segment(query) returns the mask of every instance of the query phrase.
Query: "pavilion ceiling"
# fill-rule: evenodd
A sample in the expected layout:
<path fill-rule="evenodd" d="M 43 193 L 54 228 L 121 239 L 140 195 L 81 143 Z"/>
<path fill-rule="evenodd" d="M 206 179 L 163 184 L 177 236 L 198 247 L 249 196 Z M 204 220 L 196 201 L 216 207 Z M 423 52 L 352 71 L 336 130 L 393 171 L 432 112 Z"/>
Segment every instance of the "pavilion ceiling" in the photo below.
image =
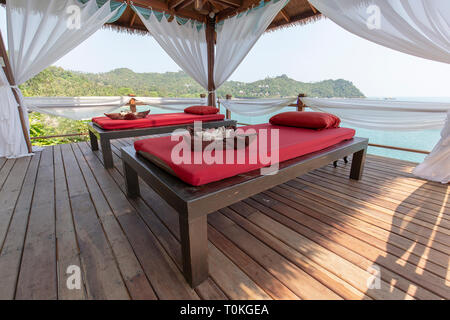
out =
<path fill-rule="evenodd" d="M 136 6 L 162 11 L 170 14 L 205 22 L 210 12 L 214 12 L 218 21 L 246 10 L 259 3 L 261 0 L 133 0 L 132 3 Z M 317 19 L 322 15 L 306 0 L 291 0 L 286 6 L 275 18 L 270 25 L 267 30 L 271 30 L 298 24 L 304 24 Z M 121 18 L 112 24 L 106 26 L 114 29 L 131 33 L 137 33 L 146 34 L 148 31 L 133 10 L 128 6 Z M 122 2 L 131 2 L 128 0 L 114 0 Z M 5 0 L 0 0 L 0 4 L 5 4 Z"/>

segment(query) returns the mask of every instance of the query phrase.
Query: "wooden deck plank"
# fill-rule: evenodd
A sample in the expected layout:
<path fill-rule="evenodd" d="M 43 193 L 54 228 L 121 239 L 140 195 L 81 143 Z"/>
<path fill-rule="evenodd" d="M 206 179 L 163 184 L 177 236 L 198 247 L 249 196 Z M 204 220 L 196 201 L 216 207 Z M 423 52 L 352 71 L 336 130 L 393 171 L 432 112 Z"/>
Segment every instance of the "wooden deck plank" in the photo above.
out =
<path fill-rule="evenodd" d="M 162 224 L 151 207 L 139 197 L 135 199 L 129 199 L 130 203 L 135 209 L 151 231 L 156 237 L 161 245 L 177 266 L 180 271 L 182 270 L 181 261 L 181 251 L 179 240 L 168 230 L 166 226 Z M 196 288 L 195 290 L 200 297 L 214 300 L 223 299 L 227 299 L 226 295 L 219 289 L 211 279 L 208 280 Z M 113 160 L 115 165 L 114 170 L 108 170 L 111 176 L 125 195 L 126 192 L 125 185 L 122 173 L 122 167 L 119 165 L 121 160 L 113 152 Z M 80 148 L 84 151 L 87 157 L 90 152 L 86 145 L 80 144 Z M 112 150 L 119 154 L 120 154 L 112 142 Z M 99 162 L 102 163 L 102 157 L 96 153 Z M 150 190 L 149 186 L 143 185 L 144 190 Z M 98 162 L 97 166 L 101 166 Z"/>
<path fill-rule="evenodd" d="M 198 297 L 192 289 L 187 285 L 179 271 L 159 246 L 156 239 L 141 220 L 118 186 L 110 176 L 96 157 L 86 157 L 106 195 L 113 211 L 123 229 L 126 233 L 129 240 L 141 262 L 142 265 L 158 297 L 162 299 L 198 299 Z"/>
<path fill-rule="evenodd" d="M 403 259 L 404 251 L 397 247 L 389 245 L 384 241 L 379 240 L 368 233 L 358 230 L 346 223 L 331 216 L 322 215 L 319 211 L 305 206 L 300 206 L 295 202 L 272 191 L 267 192 L 254 197 L 246 202 L 251 201 L 250 204 L 266 214 L 274 218 L 272 214 L 274 209 L 280 214 L 325 236 L 332 236 L 332 241 L 337 241 L 346 247 L 372 260 L 378 256 L 383 255 L 391 256 L 393 261 L 398 259 L 400 264 L 407 264 L 407 260 L 419 268 L 418 271 L 425 272 L 425 268 L 439 276 L 446 273 L 446 268 L 439 266 L 414 255 L 409 255 L 408 260 Z M 320 238 L 316 234 L 313 239 Z M 266 209 L 265 206 L 270 206 L 270 209 Z M 368 268 L 367 264 L 364 268 Z M 276 214 L 275 217 L 279 218 Z"/>
<path fill-rule="evenodd" d="M 388 183 L 388 184 L 393 183 L 394 185 L 403 187 L 408 186 L 414 186 L 433 191 L 439 194 L 446 194 L 447 190 L 443 185 L 436 182 L 428 181 L 421 179 L 411 175 L 406 176 L 401 174 L 401 172 L 398 172 L 393 169 L 391 170 L 386 169 L 384 166 L 372 165 L 368 162 L 367 168 L 367 172 L 364 173 L 369 177 L 382 178 L 385 184 Z"/>
<path fill-rule="evenodd" d="M 57 254 L 58 260 L 58 299 L 65 300 L 81 300 L 86 298 L 86 289 L 83 281 L 80 281 L 80 289 L 70 289 L 67 285 L 69 266 L 81 266 L 78 246 L 70 203 L 63 160 L 62 159 L 61 146 L 54 146 L 55 179 L 55 205 L 56 227 Z"/>
<path fill-rule="evenodd" d="M 5 183 L 0 191 L 0 249 L 2 248 L 5 237 L 10 224 L 13 213 L 27 170 L 30 161 L 30 157 L 26 157 L 24 158 L 20 158 L 15 161 L 10 173 L 5 181 Z"/>
<path fill-rule="evenodd" d="M 54 178 L 54 172 L 53 151 L 51 147 L 47 147 L 42 151 L 36 183 L 29 220 L 28 227 L 22 259 L 16 293 L 16 299 L 46 299 L 50 300 L 57 299 L 57 273 L 56 250 L 55 215 Z"/>
<path fill-rule="evenodd" d="M 386 251 L 391 253 L 391 249 L 395 246 L 384 245 L 383 249 L 369 258 L 377 264 L 384 265 L 389 269 L 397 272 L 397 278 L 405 277 L 409 280 L 421 283 L 421 286 L 426 288 L 432 292 L 438 292 L 442 296 L 448 295 L 448 289 L 445 285 L 445 275 L 442 279 L 443 274 L 441 272 L 440 277 L 419 267 L 419 263 L 409 263 L 411 255 L 403 262 L 397 263 L 398 258 L 394 258 L 388 255 L 386 259 Z M 314 210 L 305 210 L 299 206 L 297 202 L 285 199 L 272 192 L 268 192 L 267 194 L 299 211 L 305 212 L 309 215 L 314 214 Z M 365 246 L 364 249 L 358 250 L 356 246 L 348 241 L 349 242 L 343 242 L 351 249 L 356 250 L 360 255 L 365 256 L 370 253 L 369 247 Z M 328 223 L 333 220 L 332 216 L 324 218 L 320 215 L 324 211 L 320 211 L 318 216 L 323 222 Z M 342 225 L 342 221 L 338 221 L 332 224 L 335 229 L 343 229 L 338 226 Z M 301 223 L 305 223 L 306 218 L 300 217 L 297 221 Z M 328 230 L 328 234 L 332 233 L 333 235 L 337 234 L 335 230 Z M 361 237 L 362 241 L 367 240 L 367 237 Z M 401 255 L 404 256 L 405 252 L 404 250 Z M 426 262 L 424 266 L 429 266 Z M 333 236 L 333 242 L 336 237 Z M 411 283 L 406 286 L 410 287 Z M 316 205 L 316 209 L 320 210 Z M 299 215 L 297 211 L 296 217 Z M 311 224 L 307 226 L 311 228 Z M 287 194 L 283 194 L 284 197 Z"/>
<path fill-rule="evenodd" d="M 333 206 L 336 204 L 353 211 L 357 210 L 361 215 L 361 219 L 379 226 L 385 226 L 388 230 L 392 224 L 400 228 L 399 221 L 408 223 L 404 229 L 415 235 L 414 238 L 418 235 L 424 234 L 424 241 L 426 245 L 430 231 L 436 231 L 436 240 L 444 244 L 450 243 L 449 229 L 444 225 L 436 225 L 436 218 L 424 217 L 422 211 L 410 210 L 400 206 L 393 210 L 381 206 L 375 205 L 370 202 L 359 199 L 356 195 L 350 196 L 341 191 L 341 189 L 333 190 L 328 189 L 316 183 L 312 183 L 308 175 L 291 181 L 286 184 L 316 198 L 323 199 L 324 203 Z M 448 249 L 444 246 L 442 249 L 446 254 Z M 394 216 L 398 219 L 393 220 Z M 446 223 L 442 220 L 441 224 Z"/>
<path fill-rule="evenodd" d="M 414 249 L 413 254 L 416 250 L 420 250 L 418 252 L 424 251 L 426 245 L 420 243 L 424 239 L 420 238 L 416 240 L 407 238 L 402 235 L 398 234 L 396 228 L 393 228 L 392 232 L 388 229 L 384 229 L 375 224 L 368 222 L 363 215 L 355 217 L 354 215 L 357 214 L 358 209 L 353 210 L 349 210 L 335 203 L 332 206 L 322 203 L 320 199 L 311 196 L 287 185 L 284 185 L 273 189 L 278 193 L 300 205 L 306 205 L 310 208 L 319 210 L 321 215 L 326 215 L 331 218 L 337 218 L 341 222 L 349 224 L 354 228 L 365 232 L 379 239 L 390 243 L 404 250 Z M 429 260 L 437 264 L 445 267 L 449 256 L 432 248 L 433 255 L 425 254 L 418 254 L 421 258 Z M 364 217 L 363 221 L 360 217 Z"/>
<path fill-rule="evenodd" d="M 422 209 L 423 214 L 432 217 L 438 216 L 441 210 L 444 214 L 443 218 L 450 221 L 450 212 L 449 208 L 443 207 L 441 203 L 434 202 L 432 199 L 421 196 L 413 196 L 409 193 L 383 189 L 379 187 L 366 184 L 364 188 L 360 188 L 352 183 L 350 183 L 348 179 L 334 175 L 327 174 L 318 170 L 317 170 L 307 176 L 313 177 L 321 181 L 328 183 L 328 187 L 331 184 L 341 188 L 349 194 L 366 196 L 367 201 L 385 206 L 387 208 L 393 208 L 400 205 L 413 209 L 419 205 Z"/>
<path fill-rule="evenodd" d="M 22 256 L 31 204 L 36 183 L 36 180 L 41 153 L 37 153 L 32 158 L 16 203 L 11 223 L 1 250 L 0 259 L 0 300 L 14 298 Z"/>
<path fill-rule="evenodd" d="M 89 299 L 129 299 L 129 294 L 122 278 L 111 248 L 105 235 L 101 224 L 98 218 L 95 207 L 92 201 L 81 171 L 73 153 L 70 145 L 62 145 L 62 151 L 67 180 L 70 201 L 72 209 L 77 237 L 80 250 L 81 266 Z"/>
<path fill-rule="evenodd" d="M 297 296 L 277 279 L 256 262 L 247 255 L 218 231 L 211 226 L 208 227 L 208 238 L 213 244 L 241 269 L 257 284 L 267 292 L 273 299 L 286 300 L 296 300 L 300 298 Z"/>
<path fill-rule="evenodd" d="M 368 170 L 364 175 L 362 180 L 358 181 L 357 183 L 353 182 L 353 184 L 369 186 L 375 187 L 387 192 L 392 191 L 397 192 L 413 199 L 426 200 L 436 204 L 440 207 L 448 208 L 450 207 L 450 203 L 443 202 L 443 199 L 450 189 L 445 185 L 440 185 L 439 191 L 431 190 L 427 186 L 432 183 L 424 180 L 419 184 L 410 184 L 406 178 L 406 183 L 394 175 L 385 175 L 380 171 L 372 171 Z M 346 173 L 348 173 L 350 168 L 350 162 L 349 164 L 340 166 L 336 168 L 329 166 L 316 170 L 322 172 L 324 172 L 329 175 L 346 178 Z"/>
<path fill-rule="evenodd" d="M 349 165 L 339 161 L 338 167 L 327 166 L 212 214 L 208 224 L 210 277 L 194 290 L 187 285 L 182 275 L 177 213 L 153 190 L 141 182 L 142 197 L 128 199 L 125 194 L 120 148 L 132 144 L 135 139 L 112 140 L 114 169 L 103 169 L 101 151 L 92 152 L 86 143 L 51 147 L 29 158 L 10 160 L 0 157 L 0 285 L 0 298 L 90 299 L 94 298 L 145 299 L 159 298 L 216 299 L 323 299 L 327 298 L 340 299 L 431 299 L 450 298 L 449 248 L 450 232 L 450 186 L 415 178 L 411 173 L 415 163 L 371 155 L 367 156 L 366 169 L 361 181 L 348 180 Z M 65 270 L 68 265 L 80 265 L 82 273 L 82 290 L 67 290 Z M 382 287 L 378 290 L 367 289 L 368 270 L 374 266 L 379 267 Z"/>
<path fill-rule="evenodd" d="M 139 211 L 141 216 L 155 235 L 156 235 L 167 252 L 174 260 L 180 270 L 182 270 L 181 261 L 181 254 L 179 242 L 179 235 L 177 215 L 173 209 L 166 204 L 165 210 L 162 211 L 151 208 L 156 203 L 160 204 L 164 202 L 155 192 L 146 185 L 141 185 L 143 197 L 147 201 L 140 203 L 140 198 L 131 200 L 131 202 L 136 204 L 135 208 Z M 229 279 L 217 278 L 223 275 L 222 273 L 213 272 L 210 278 L 204 283 L 195 289 L 200 297 L 210 297 L 214 299 L 219 298 L 227 298 L 215 284 L 220 285 L 229 282 Z M 123 177 L 119 174 L 122 168 L 118 166 L 112 175 L 125 194 L 125 187 Z M 246 299 L 248 294 L 242 291 L 238 292 L 227 292 L 228 296 L 236 298 L 236 294 L 241 293 L 240 299 Z M 164 216 L 165 226 L 156 216 L 163 218 L 158 216 L 157 212 L 163 212 L 162 216 Z M 238 270 L 233 270 L 232 264 L 228 263 L 231 268 L 230 272 L 236 275 L 240 274 Z M 253 284 L 248 286 L 253 288 L 258 287 Z M 149 211 L 154 214 L 145 214 L 145 211 Z M 248 281 L 244 276 L 241 281 Z M 151 195 L 151 200 L 148 199 L 147 195 Z M 218 259 L 227 260 L 222 257 L 218 257 Z M 216 266 L 211 264 L 210 269 Z M 168 229 L 172 232 L 167 233 Z M 116 154 L 119 154 L 116 148 Z M 113 153 L 115 147 L 113 145 Z"/>
<path fill-rule="evenodd" d="M 213 245 L 209 242 L 208 254 L 209 256 L 210 276 L 216 279 L 219 279 L 218 284 L 224 292 L 226 292 L 230 299 L 261 300 L 267 300 L 271 299 L 269 295 L 246 275 L 242 270 L 227 258 Z"/>
<path fill-rule="evenodd" d="M 273 250 L 266 244 L 249 233 L 244 229 L 226 216 L 218 212 L 208 215 L 208 222 L 212 225 L 229 239 L 235 243 L 239 248 L 254 259 L 298 296 L 303 299 L 341 299 L 341 297 L 315 279 L 310 275 L 286 259 L 277 252 Z"/>
<path fill-rule="evenodd" d="M 140 300 L 147 299 L 156 299 L 156 295 L 153 290 L 130 244 L 128 239 L 122 230 L 103 193 L 107 194 L 107 190 L 114 186 L 105 186 L 103 192 L 98 183 L 80 150 L 77 144 L 72 144 L 73 150 L 85 180 L 92 199 L 98 213 L 99 218 L 112 249 L 125 283 L 132 299 L 136 299 Z"/>
<path fill-rule="evenodd" d="M 378 250 L 368 244 L 334 228 L 334 226 L 330 226 L 305 214 L 299 214 L 299 211 L 264 194 L 245 200 L 245 203 L 251 206 L 270 218 L 275 220 L 312 241 L 331 251 L 359 267 L 363 270 L 369 270 L 374 264 L 374 262 L 379 256 L 384 254 L 383 250 Z M 385 263 L 379 263 L 380 273 L 385 285 L 395 278 L 396 280 L 395 286 L 405 292 L 409 292 L 413 296 L 414 290 L 417 286 L 412 285 L 411 281 L 405 279 L 400 275 L 394 273 L 385 267 Z M 437 299 L 441 297 L 422 289 L 419 294 L 415 293 L 414 297 L 418 298 Z M 328 263 L 324 266 L 334 269 L 334 264 Z M 388 261 L 396 261 L 395 257 L 385 260 Z M 270 195 L 275 197 L 275 193 Z"/>
<path fill-rule="evenodd" d="M 164 226 L 171 230 L 171 234 L 179 241 L 179 234 L 177 213 L 169 206 L 151 189 L 143 183 L 141 187 L 143 197 L 148 205 L 153 207 L 158 206 L 152 210 L 164 223 Z M 196 288 L 200 296 L 205 296 L 204 284 L 211 283 L 211 282 L 215 283 L 224 290 L 229 290 L 229 280 L 227 277 L 223 277 L 225 274 L 221 272 L 211 272 L 211 277 L 202 285 Z M 216 258 L 227 262 L 227 266 L 231 268 L 229 272 L 243 277 L 241 281 L 248 282 L 248 279 L 237 270 L 233 270 L 233 264 L 226 258 L 221 256 Z M 226 293 L 229 297 L 238 298 L 236 295 L 241 293 L 240 299 L 247 299 L 248 297 L 246 292 L 234 290 Z M 181 254 L 179 244 L 177 244 L 176 259 L 178 265 L 181 271 Z M 120 156 L 119 147 L 127 144 L 121 143 L 115 143 L 113 146 L 113 153 Z M 253 283 L 248 285 L 248 288 L 257 288 L 257 284 Z M 121 181 L 116 180 L 125 191 L 123 180 Z M 216 267 L 216 264 L 211 264 L 211 258 L 210 260 L 210 269 Z M 148 223 L 149 227 L 154 226 L 155 222 L 154 220 L 153 223 Z M 121 166 L 116 169 L 121 172 Z M 143 215 L 144 220 L 147 219 Z M 157 213 L 164 213 L 160 215 Z"/>
<path fill-rule="evenodd" d="M 0 170 L 0 188 L 2 188 L 5 182 L 10 174 L 11 170 L 15 163 L 16 159 L 6 159 Z"/>

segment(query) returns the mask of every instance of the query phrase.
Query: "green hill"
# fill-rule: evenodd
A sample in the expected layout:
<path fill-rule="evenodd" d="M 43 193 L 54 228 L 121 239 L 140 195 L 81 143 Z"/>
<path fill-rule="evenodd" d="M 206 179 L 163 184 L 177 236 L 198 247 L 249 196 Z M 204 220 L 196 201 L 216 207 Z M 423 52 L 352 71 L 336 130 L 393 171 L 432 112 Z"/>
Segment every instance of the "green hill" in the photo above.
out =
<path fill-rule="evenodd" d="M 182 97 L 196 97 L 205 92 L 198 84 L 182 71 L 161 73 L 136 73 L 129 69 L 125 68 L 116 69 L 109 72 L 96 74 L 68 71 L 58 67 L 49 67 L 38 75 L 21 86 L 24 96 L 105 96 L 126 95 L 131 93 L 141 96 Z M 265 97 L 295 96 L 299 93 L 304 93 L 309 96 L 326 97 L 363 97 L 363 93 L 350 82 L 342 79 L 334 80 L 329 80 L 313 83 L 300 82 L 283 75 L 249 83 L 234 81 L 227 81 L 218 91 L 218 96 L 224 96 L 231 93 L 234 97 L 246 97 L 250 98 Z"/>

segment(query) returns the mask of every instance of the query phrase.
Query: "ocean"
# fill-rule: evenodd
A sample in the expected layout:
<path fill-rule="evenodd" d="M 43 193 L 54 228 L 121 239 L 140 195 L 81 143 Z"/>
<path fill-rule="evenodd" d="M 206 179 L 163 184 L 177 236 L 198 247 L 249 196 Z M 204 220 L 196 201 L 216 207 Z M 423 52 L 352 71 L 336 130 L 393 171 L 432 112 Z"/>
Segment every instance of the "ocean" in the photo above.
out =
<path fill-rule="evenodd" d="M 434 146 L 440 139 L 440 129 L 433 130 L 411 131 L 386 131 L 372 130 L 361 128 L 346 124 L 344 122 L 340 125 L 344 127 L 355 128 L 357 136 L 368 138 L 370 143 L 421 150 L 431 151 Z M 426 155 L 422 154 L 375 147 L 368 147 L 368 153 L 372 154 L 415 162 L 422 162 Z M 236 120 L 241 123 L 253 124 L 266 123 L 274 113 L 262 116 L 248 117 L 235 114 L 232 113 L 232 119 Z M 422 98 L 396 97 L 397 100 L 416 101 L 423 101 L 450 102 L 450 98 Z M 170 113 L 170 111 L 151 106 L 151 114 Z M 292 111 L 293 107 L 287 107 L 276 113 L 287 111 Z M 141 109 L 147 110 L 146 105 L 138 108 Z M 221 113 L 225 114 L 225 110 L 221 107 Z"/>

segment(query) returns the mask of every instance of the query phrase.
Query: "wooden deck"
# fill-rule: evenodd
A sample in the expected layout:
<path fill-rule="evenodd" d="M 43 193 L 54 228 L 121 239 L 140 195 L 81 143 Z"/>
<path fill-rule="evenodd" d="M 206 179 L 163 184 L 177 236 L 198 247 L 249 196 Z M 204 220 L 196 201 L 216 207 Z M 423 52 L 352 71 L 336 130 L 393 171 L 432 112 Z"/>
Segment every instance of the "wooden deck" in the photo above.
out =
<path fill-rule="evenodd" d="M 87 143 L 49 147 L 34 156 L 15 160 L 0 159 L 0 299 L 312 299 L 450 299 L 449 255 L 450 251 L 450 186 L 419 180 L 410 174 L 414 163 L 368 155 L 364 176 L 361 182 L 347 180 L 350 164 L 339 163 L 338 169 L 328 166 L 210 215 L 208 228 L 210 278 L 194 290 L 187 285 L 182 276 L 177 214 L 146 185 L 141 184 L 142 197 L 132 201 L 125 196 L 119 148 L 132 142 L 128 139 L 113 141 L 115 168 L 110 170 L 103 169 L 99 152 L 93 153 Z M 66 269 L 71 265 L 80 266 L 82 275 L 82 289 L 68 290 Z M 380 280 L 370 290 L 367 285 L 371 270 L 380 270 Z"/>

